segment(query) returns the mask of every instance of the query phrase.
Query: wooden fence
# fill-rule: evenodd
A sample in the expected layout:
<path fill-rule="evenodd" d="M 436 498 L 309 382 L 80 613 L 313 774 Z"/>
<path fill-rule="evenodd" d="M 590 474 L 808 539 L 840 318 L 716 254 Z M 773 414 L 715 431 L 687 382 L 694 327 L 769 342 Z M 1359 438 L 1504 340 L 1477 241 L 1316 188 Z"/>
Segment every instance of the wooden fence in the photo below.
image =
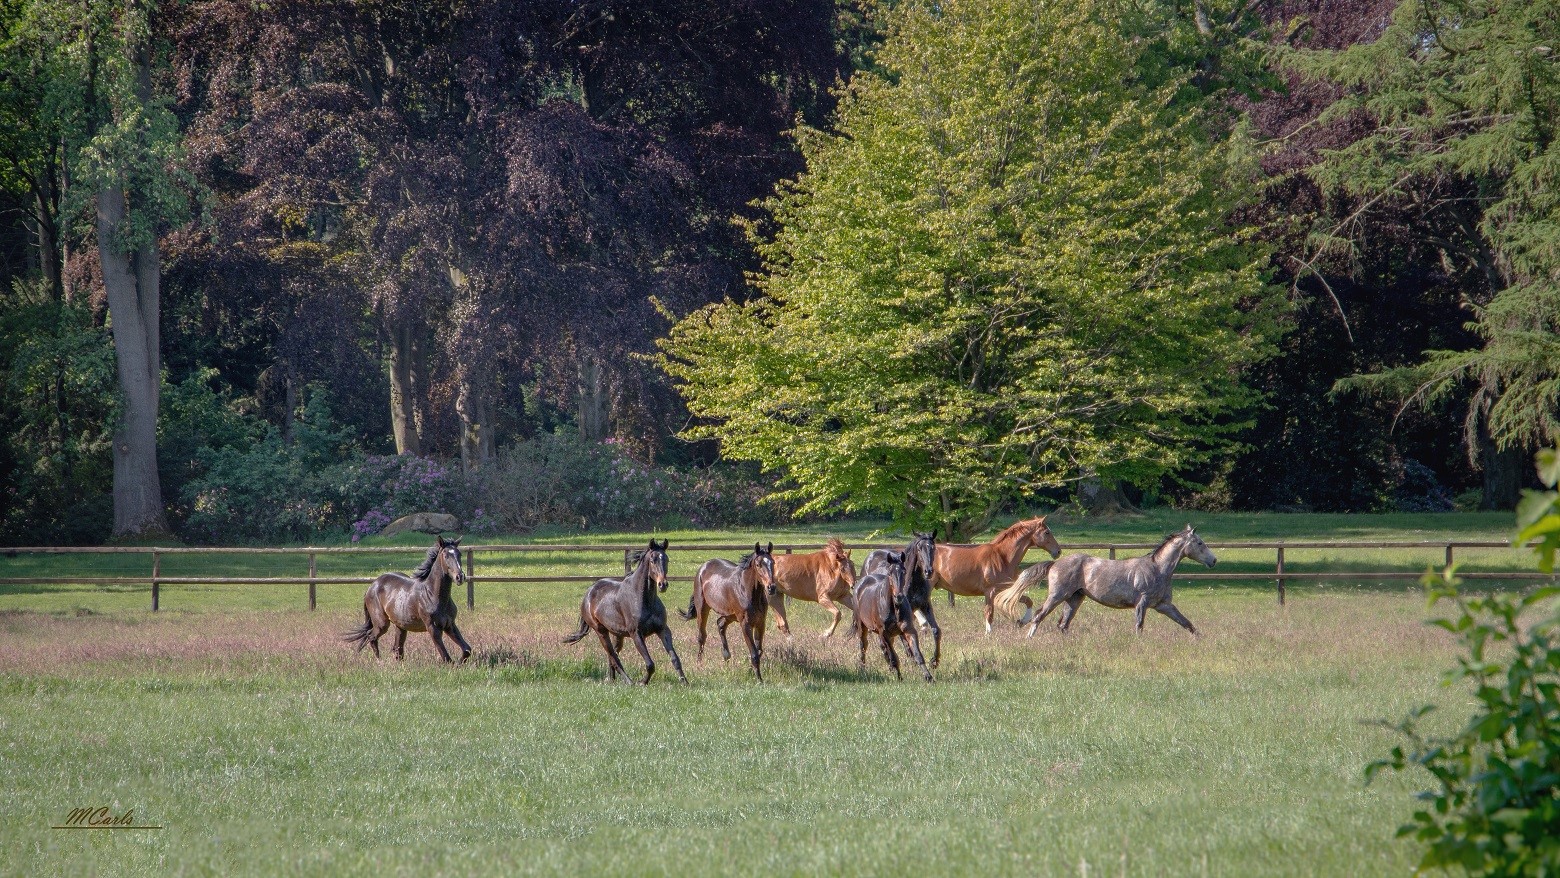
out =
<path fill-rule="evenodd" d="M 46 584 L 151 585 L 151 610 L 160 610 L 161 586 L 190 584 L 281 585 L 307 585 L 309 609 L 316 609 L 318 584 L 367 584 L 364 576 L 330 577 L 318 575 L 319 556 L 389 554 L 409 557 L 423 551 L 415 547 L 313 547 L 285 548 L 139 547 L 17 547 L 0 549 L 0 555 L 131 554 L 150 555 L 150 572 L 144 576 L 46 576 L 0 577 L 0 586 Z M 1442 550 L 1447 566 L 1455 562 L 1457 549 L 1511 548 L 1511 543 L 1479 541 L 1355 542 L 1300 541 L 1208 542 L 1210 548 L 1264 550 L 1274 552 L 1273 571 L 1176 572 L 1176 580 L 1273 581 L 1280 605 L 1285 603 L 1287 582 L 1310 580 L 1418 580 L 1423 573 L 1403 571 L 1298 571 L 1286 567 L 1286 550 L 1310 549 L 1361 550 L 1398 549 Z M 307 575 L 294 577 L 166 576 L 160 572 L 164 556 L 203 555 L 294 555 L 307 557 Z M 575 583 L 595 581 L 599 576 L 544 575 L 540 576 L 477 575 L 477 553 L 589 553 L 621 555 L 625 572 L 630 569 L 630 556 L 642 546 L 604 545 L 477 545 L 465 547 L 466 605 L 474 609 L 476 583 Z M 1531 581 L 1552 580 L 1550 575 L 1536 572 L 1482 571 L 1459 570 L 1459 576 L 1468 579 Z M 1078 543 L 1065 546 L 1066 550 L 1106 551 L 1111 559 L 1121 551 L 1142 552 L 1157 547 L 1158 543 Z M 747 551 L 752 544 L 679 544 L 678 553 L 693 551 L 714 553 Z M 813 551 L 823 548 L 822 544 L 777 544 L 774 551 L 787 553 Z M 898 543 L 847 543 L 850 549 L 898 548 Z M 673 581 L 692 581 L 692 576 L 668 577 Z"/>

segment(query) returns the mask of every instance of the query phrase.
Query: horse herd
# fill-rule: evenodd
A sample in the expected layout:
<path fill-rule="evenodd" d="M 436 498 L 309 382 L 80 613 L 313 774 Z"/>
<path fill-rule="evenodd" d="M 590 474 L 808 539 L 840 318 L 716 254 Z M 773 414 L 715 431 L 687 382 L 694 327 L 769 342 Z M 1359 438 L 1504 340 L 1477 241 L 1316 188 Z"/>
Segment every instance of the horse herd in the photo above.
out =
<path fill-rule="evenodd" d="M 896 677 L 902 676 L 895 640 L 900 640 L 928 683 L 939 662 L 941 633 L 932 605 L 932 589 L 946 589 L 951 605 L 954 595 L 984 597 L 985 632 L 991 633 L 994 609 L 1017 619 L 1031 637 L 1050 612 L 1065 605 L 1057 625 L 1065 633 L 1085 596 L 1107 607 L 1136 610 L 1136 630 L 1141 632 L 1147 610 L 1156 610 L 1196 635 L 1196 629 L 1172 603 L 1171 575 L 1184 556 L 1214 567 L 1216 558 L 1189 524 L 1145 556 L 1120 561 L 1076 554 L 1064 557 L 1043 516 L 1017 522 L 983 545 L 936 543 L 935 534 L 916 533 L 903 551 L 875 550 L 864 561 L 859 578 L 849 549 L 834 537 L 818 553 L 774 555 L 773 544 L 754 544 L 754 550 L 735 562 L 715 558 L 702 564 L 695 578 L 688 608 L 677 612 L 684 620 L 695 621 L 699 659 L 703 657 L 709 618 L 713 615 L 723 658 L 731 658 L 727 627 L 737 624 L 756 678 L 762 682 L 761 660 L 767 612 L 773 609 L 779 630 L 790 637 L 784 597 L 819 603 L 834 619 L 820 637 L 831 637 L 841 620 L 840 603 L 852 611 L 851 631 L 858 640 L 860 665 L 865 666 L 869 635 L 875 637 Z M 631 680 L 619 656 L 625 639 L 631 639 L 645 662 L 644 684 L 648 684 L 656 668 L 645 640 L 658 636 L 680 680 L 687 683 L 660 595 L 668 586 L 667 540 L 653 540 L 635 556 L 633 571 L 621 578 L 601 578 L 588 588 L 580 604 L 579 630 L 563 639 L 574 644 L 595 631 L 608 657 L 607 680 Z M 457 539 L 440 537 L 414 574 L 384 573 L 375 579 L 364 596 L 364 622 L 342 638 L 380 656 L 378 641 L 393 624 L 397 628 L 394 655 L 402 659 L 407 631 L 428 632 L 444 661 L 452 660 L 443 638 L 447 634 L 461 649 L 464 662 L 472 651 L 456 625 L 451 584 L 465 581 Z M 1052 556 L 1015 576 L 1026 551 L 1036 546 Z M 1048 594 L 1037 612 L 1026 592 L 1044 580 Z M 920 648 L 921 628 L 933 636 L 929 662 Z"/>

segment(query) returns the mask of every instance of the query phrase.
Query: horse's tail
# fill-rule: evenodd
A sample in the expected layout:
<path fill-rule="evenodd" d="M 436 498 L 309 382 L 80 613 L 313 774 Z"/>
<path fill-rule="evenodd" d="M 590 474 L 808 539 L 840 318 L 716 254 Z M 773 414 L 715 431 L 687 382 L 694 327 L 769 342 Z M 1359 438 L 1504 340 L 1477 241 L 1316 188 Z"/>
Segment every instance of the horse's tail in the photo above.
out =
<path fill-rule="evenodd" d="M 999 592 L 994 599 L 994 606 L 1009 618 L 1019 619 L 1019 600 L 1035 582 L 1044 580 L 1054 561 L 1043 561 L 1028 568 L 1010 585 Z"/>
<path fill-rule="evenodd" d="M 356 644 L 356 651 L 360 651 L 371 641 L 374 628 L 366 604 L 364 610 L 364 623 L 360 626 L 343 633 L 340 638 L 345 642 Z"/>
<path fill-rule="evenodd" d="M 587 635 L 590 630 L 585 618 L 583 607 L 580 614 L 580 627 L 578 631 L 563 638 L 561 643 L 568 644 L 572 644 L 581 640 Z"/>
<path fill-rule="evenodd" d="M 692 592 L 690 596 L 689 605 L 687 610 L 678 609 L 676 611 L 682 619 L 691 621 L 697 616 L 697 602 L 701 592 L 702 581 L 702 576 L 698 576 L 695 580 Z"/>

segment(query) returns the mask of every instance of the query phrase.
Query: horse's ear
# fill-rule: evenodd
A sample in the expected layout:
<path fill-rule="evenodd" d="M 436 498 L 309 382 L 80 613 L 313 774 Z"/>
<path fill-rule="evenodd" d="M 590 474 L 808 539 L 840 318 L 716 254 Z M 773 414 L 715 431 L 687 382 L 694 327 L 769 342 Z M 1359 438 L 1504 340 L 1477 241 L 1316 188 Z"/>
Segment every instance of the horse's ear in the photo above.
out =
<path fill-rule="evenodd" d="M 937 533 L 938 527 L 934 526 L 934 528 L 930 535 L 930 539 L 935 542 Z"/>
<path fill-rule="evenodd" d="M 769 541 L 766 549 L 766 553 L 773 554 L 773 542 Z"/>
<path fill-rule="evenodd" d="M 451 541 L 450 545 L 453 546 L 458 547 L 461 541 L 462 537 L 461 536 L 457 536 Z"/>
<path fill-rule="evenodd" d="M 760 544 L 755 541 L 754 548 L 754 554 L 761 554 L 763 550 L 762 549 Z"/>
<path fill-rule="evenodd" d="M 1185 528 L 1185 533 L 1190 533 L 1194 532 L 1193 524 L 1188 523 Z"/>
<path fill-rule="evenodd" d="M 448 541 L 444 538 L 442 534 L 439 534 L 436 536 L 437 540 L 437 545 L 442 548 L 449 545 Z"/>

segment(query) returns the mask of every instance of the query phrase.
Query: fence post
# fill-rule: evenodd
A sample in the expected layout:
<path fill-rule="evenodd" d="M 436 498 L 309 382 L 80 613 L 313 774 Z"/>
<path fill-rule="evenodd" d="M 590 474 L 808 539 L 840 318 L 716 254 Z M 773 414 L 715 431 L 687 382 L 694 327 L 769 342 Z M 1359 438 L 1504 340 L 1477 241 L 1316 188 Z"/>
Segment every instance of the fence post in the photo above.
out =
<path fill-rule="evenodd" d="M 630 559 L 631 557 L 631 550 L 626 548 L 624 550 L 624 564 L 625 576 L 631 574 L 633 570 Z"/>
<path fill-rule="evenodd" d="M 1113 560 L 1117 558 L 1117 550 L 1115 546 L 1111 546 L 1109 549 L 1109 553 L 1108 557 Z"/>
<path fill-rule="evenodd" d="M 154 551 L 153 554 L 152 585 L 152 611 L 155 612 L 159 611 L 160 597 L 160 561 L 161 553 Z"/>
<path fill-rule="evenodd" d="M 474 556 L 474 549 L 468 547 L 466 554 L 466 566 L 467 570 L 466 577 L 466 585 L 468 610 L 474 609 L 474 579 L 475 575 Z"/>
<path fill-rule="evenodd" d="M 1281 607 L 1285 604 L 1285 589 L 1286 583 L 1284 575 L 1285 569 L 1285 548 L 1281 544 L 1277 549 L 1276 571 L 1277 579 L 1278 602 Z"/>
<path fill-rule="evenodd" d="M 308 556 L 309 564 L 309 581 L 308 586 L 309 608 L 312 612 L 316 609 L 317 601 L 317 564 L 316 553 L 310 552 Z"/>
<path fill-rule="evenodd" d="M 1452 544 L 1447 544 L 1445 551 L 1445 566 L 1450 567 L 1454 562 L 1454 548 Z"/>

